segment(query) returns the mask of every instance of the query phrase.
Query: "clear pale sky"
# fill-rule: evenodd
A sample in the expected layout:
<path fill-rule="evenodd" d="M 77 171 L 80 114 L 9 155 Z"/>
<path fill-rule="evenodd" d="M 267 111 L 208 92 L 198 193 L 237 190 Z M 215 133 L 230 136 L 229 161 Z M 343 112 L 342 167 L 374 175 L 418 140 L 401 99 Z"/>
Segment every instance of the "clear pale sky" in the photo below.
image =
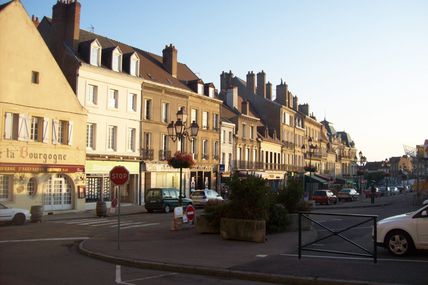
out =
<path fill-rule="evenodd" d="M 108 0 L 98 1 L 81 0 L 81 29 L 90 30 L 91 25 L 97 33 L 160 55 L 165 45 L 171 43 L 178 49 L 178 60 L 186 64 L 205 82 L 213 82 L 218 89 L 220 72 L 231 70 L 237 76 L 245 80 L 247 71 L 257 72 L 264 70 L 269 81 L 275 86 L 284 78 L 293 93 L 299 97 L 299 103 L 309 103 L 310 109 L 320 122 L 325 118 L 334 124 L 336 130 L 349 132 L 358 150 L 362 150 L 369 161 L 382 160 L 388 157 L 404 155 L 403 145 L 423 144 L 428 134 L 428 1 L 361 0 L 284 1 L 228 0 L 204 1 L 197 0 L 169 1 Z M 55 0 L 21 0 L 30 17 L 33 13 L 40 18 L 51 15 Z"/>

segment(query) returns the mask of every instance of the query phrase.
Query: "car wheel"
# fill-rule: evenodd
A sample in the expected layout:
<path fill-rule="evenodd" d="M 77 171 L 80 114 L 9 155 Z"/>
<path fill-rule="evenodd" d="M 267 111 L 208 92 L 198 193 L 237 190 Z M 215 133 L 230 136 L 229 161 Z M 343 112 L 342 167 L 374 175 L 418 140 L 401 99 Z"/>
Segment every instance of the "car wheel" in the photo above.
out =
<path fill-rule="evenodd" d="M 18 225 L 22 225 L 24 224 L 26 219 L 24 214 L 20 213 L 19 213 L 15 215 L 12 221 L 14 223 L 12 224 Z"/>
<path fill-rule="evenodd" d="M 413 248 L 413 242 L 411 238 L 406 232 L 400 230 L 396 230 L 391 232 L 387 235 L 385 243 L 387 248 L 389 252 L 397 256 L 403 256 L 409 253 Z"/>
<path fill-rule="evenodd" d="M 169 213 L 171 210 L 170 206 L 169 205 L 165 205 L 164 207 L 164 211 L 165 213 Z"/>

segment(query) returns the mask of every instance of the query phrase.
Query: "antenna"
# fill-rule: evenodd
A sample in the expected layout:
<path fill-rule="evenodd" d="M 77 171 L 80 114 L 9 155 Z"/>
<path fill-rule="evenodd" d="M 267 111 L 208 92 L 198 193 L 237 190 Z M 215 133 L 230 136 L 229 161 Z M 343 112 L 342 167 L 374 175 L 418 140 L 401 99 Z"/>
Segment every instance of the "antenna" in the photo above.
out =
<path fill-rule="evenodd" d="M 94 26 L 92 25 L 90 25 L 89 29 L 91 33 L 94 33 Z"/>

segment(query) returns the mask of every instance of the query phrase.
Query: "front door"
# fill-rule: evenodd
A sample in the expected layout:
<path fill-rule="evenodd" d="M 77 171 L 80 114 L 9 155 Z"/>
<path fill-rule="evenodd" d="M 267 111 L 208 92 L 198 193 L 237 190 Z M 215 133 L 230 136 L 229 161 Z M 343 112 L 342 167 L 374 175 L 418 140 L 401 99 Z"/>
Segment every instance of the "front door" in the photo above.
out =
<path fill-rule="evenodd" d="M 60 175 L 50 177 L 44 195 L 44 211 L 55 210 L 67 210 L 72 209 L 71 189 L 71 185 L 66 179 L 66 178 Z"/>

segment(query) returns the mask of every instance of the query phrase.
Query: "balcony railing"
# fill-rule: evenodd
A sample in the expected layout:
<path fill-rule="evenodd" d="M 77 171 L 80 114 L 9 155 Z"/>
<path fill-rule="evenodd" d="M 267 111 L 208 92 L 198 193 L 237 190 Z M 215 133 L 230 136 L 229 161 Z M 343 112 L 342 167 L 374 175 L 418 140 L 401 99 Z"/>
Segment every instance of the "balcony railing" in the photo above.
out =
<path fill-rule="evenodd" d="M 283 145 L 287 148 L 290 149 L 294 149 L 295 145 L 293 142 L 287 141 L 283 141 Z"/>
<path fill-rule="evenodd" d="M 202 154 L 202 159 L 207 160 L 209 159 L 209 155 L 207 154 Z"/>
<path fill-rule="evenodd" d="M 254 162 L 241 160 L 233 160 L 231 166 L 234 170 L 257 170 L 264 171 L 262 170 L 281 171 L 291 171 L 298 172 L 303 171 L 303 167 L 296 166 L 294 165 L 275 163 Z"/>
<path fill-rule="evenodd" d="M 152 149 L 142 149 L 141 152 L 143 161 L 144 160 L 153 160 L 154 158 L 154 150 Z"/>
<path fill-rule="evenodd" d="M 168 160 L 171 156 L 171 151 L 167 150 L 159 150 L 159 160 L 162 161 Z"/>
<path fill-rule="evenodd" d="M 215 160 L 219 160 L 219 155 L 215 154 L 213 156 L 214 161 Z"/>

